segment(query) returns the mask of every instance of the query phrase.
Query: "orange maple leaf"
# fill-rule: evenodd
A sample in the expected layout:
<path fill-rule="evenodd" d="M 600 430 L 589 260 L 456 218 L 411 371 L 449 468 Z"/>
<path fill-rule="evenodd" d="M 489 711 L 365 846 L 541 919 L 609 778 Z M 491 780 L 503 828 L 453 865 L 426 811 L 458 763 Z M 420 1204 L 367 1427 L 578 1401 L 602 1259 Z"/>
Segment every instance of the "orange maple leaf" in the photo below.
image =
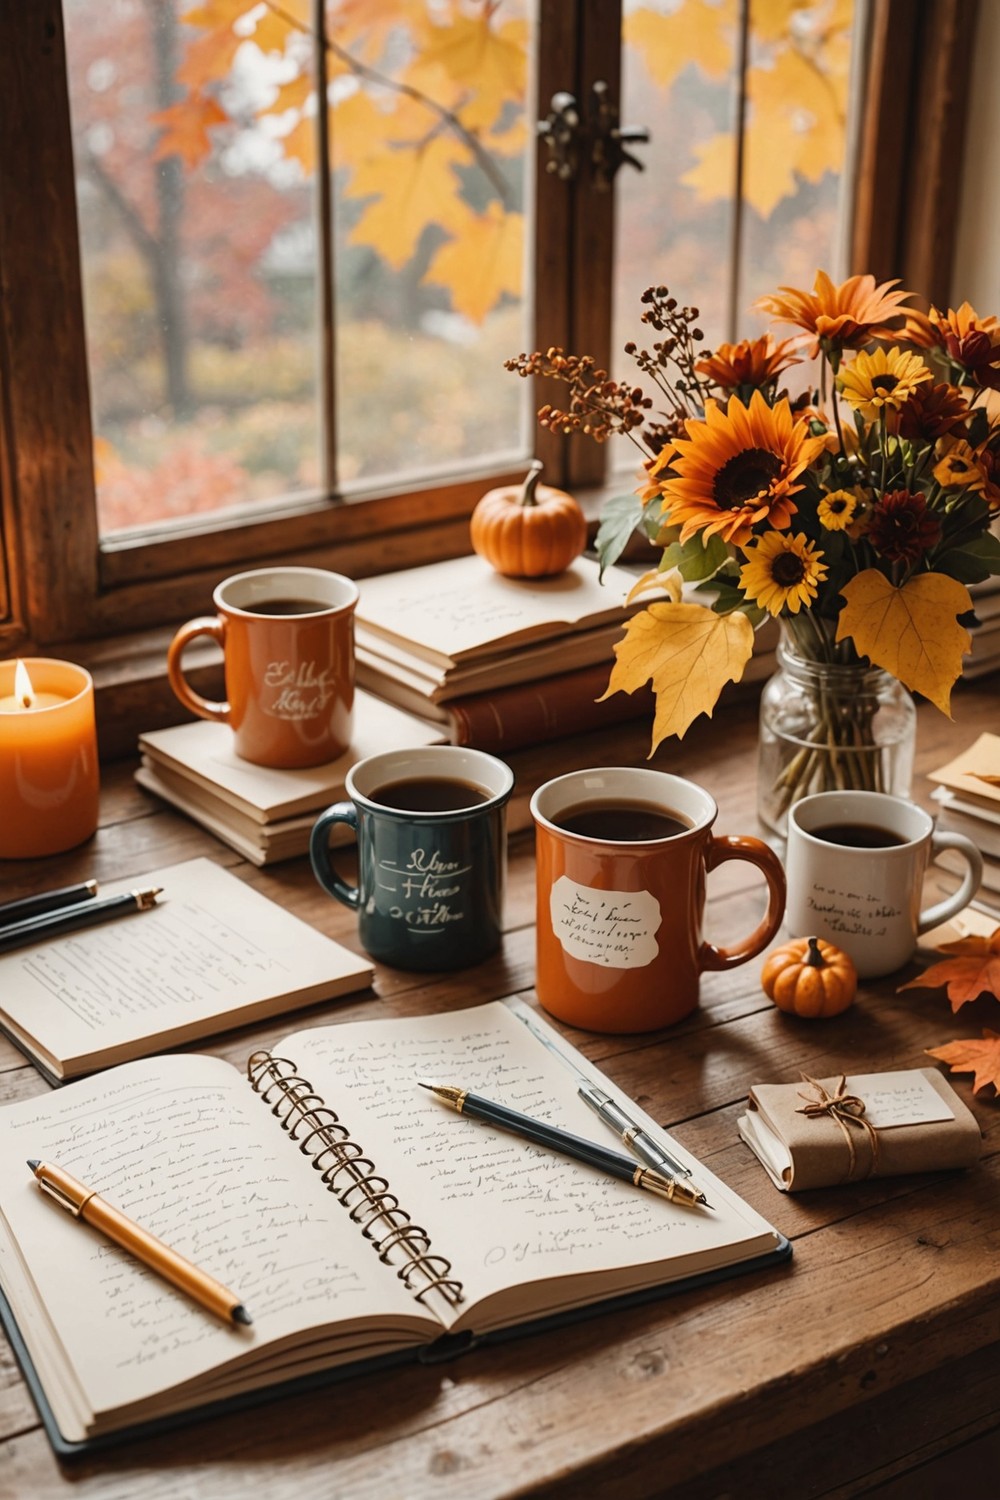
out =
<path fill-rule="evenodd" d="M 937 1049 L 926 1049 L 928 1055 L 946 1063 L 953 1073 L 974 1073 L 973 1093 L 991 1083 L 1000 1093 L 1000 1035 L 984 1027 L 982 1039 L 956 1040 Z"/>
<path fill-rule="evenodd" d="M 159 160 L 172 155 L 179 156 L 188 170 L 193 170 L 211 152 L 212 146 L 208 133 L 210 127 L 228 121 L 228 115 L 213 98 L 205 95 L 191 95 L 171 106 L 150 116 L 151 122 L 162 127 L 163 132 L 154 148 L 153 159 Z"/>
<path fill-rule="evenodd" d="M 914 979 L 899 987 L 899 991 L 915 988 L 932 988 L 947 984 L 949 1001 L 955 1013 L 962 1005 L 986 993 L 1000 999 L 1000 925 L 988 936 L 970 936 L 954 942 L 941 945 L 937 951 L 954 956 L 933 965 Z"/>

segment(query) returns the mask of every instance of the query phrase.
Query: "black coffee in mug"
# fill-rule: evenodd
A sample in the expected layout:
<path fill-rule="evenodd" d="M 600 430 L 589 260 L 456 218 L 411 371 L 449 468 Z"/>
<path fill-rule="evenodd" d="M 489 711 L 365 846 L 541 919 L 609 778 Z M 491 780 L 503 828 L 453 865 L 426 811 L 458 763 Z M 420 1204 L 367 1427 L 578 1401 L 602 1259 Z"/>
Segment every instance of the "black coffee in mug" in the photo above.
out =
<path fill-rule="evenodd" d="M 372 800 L 383 806 L 409 812 L 448 812 L 477 806 L 490 800 L 490 793 L 474 783 L 440 777 L 423 777 L 399 780 L 377 788 L 372 794 Z"/>
<path fill-rule="evenodd" d="M 874 824 L 841 822 L 808 830 L 813 837 L 829 843 L 851 848 L 876 849 L 902 846 L 910 841 L 906 837 Z"/>
<path fill-rule="evenodd" d="M 284 598 L 265 600 L 248 607 L 247 613 L 272 617 L 289 617 L 322 612 L 330 607 L 321 602 L 299 599 Z"/>
<path fill-rule="evenodd" d="M 612 802 L 591 802 L 578 804 L 558 814 L 553 820 L 559 827 L 570 833 L 607 842 L 637 842 L 670 838 L 688 832 L 692 825 L 675 814 L 651 803 L 621 800 Z"/>

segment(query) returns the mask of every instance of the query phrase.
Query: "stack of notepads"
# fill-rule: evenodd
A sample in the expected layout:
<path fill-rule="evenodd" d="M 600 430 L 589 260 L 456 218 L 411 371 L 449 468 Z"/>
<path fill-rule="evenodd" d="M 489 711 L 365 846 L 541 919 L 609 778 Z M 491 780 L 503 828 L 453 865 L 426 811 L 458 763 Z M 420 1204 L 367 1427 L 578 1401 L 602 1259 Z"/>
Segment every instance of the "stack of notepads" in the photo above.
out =
<path fill-rule="evenodd" d="M 597 562 L 581 556 L 564 573 L 545 579 L 515 579 L 502 576 L 479 556 L 473 555 L 361 581 L 356 627 L 358 681 L 378 696 L 441 725 L 450 741 L 498 753 L 651 714 L 652 700 L 646 693 L 618 694 L 602 703 L 624 623 L 647 601 L 625 602 L 636 577 L 620 568 L 606 568 L 602 581 Z"/>
<path fill-rule="evenodd" d="M 281 770 L 258 766 L 235 755 L 231 730 L 225 725 L 202 720 L 140 735 L 141 764 L 135 774 L 138 783 L 184 812 L 256 865 L 266 865 L 307 852 L 310 832 L 319 812 L 345 796 L 345 775 L 358 760 L 382 751 L 439 743 L 445 738 L 439 728 L 364 693 L 356 694 L 352 748 L 337 760 L 311 769 Z M 346 826 L 334 830 L 333 843 L 351 841 L 351 832 Z"/>
<path fill-rule="evenodd" d="M 936 821 L 939 830 L 962 833 L 971 839 L 984 856 L 983 895 L 987 903 L 1000 909 L 1000 735 L 985 732 L 965 751 L 930 776 L 939 786 L 932 796 L 941 805 Z M 960 855 L 952 851 L 942 851 L 937 862 L 960 873 L 966 867 Z"/>

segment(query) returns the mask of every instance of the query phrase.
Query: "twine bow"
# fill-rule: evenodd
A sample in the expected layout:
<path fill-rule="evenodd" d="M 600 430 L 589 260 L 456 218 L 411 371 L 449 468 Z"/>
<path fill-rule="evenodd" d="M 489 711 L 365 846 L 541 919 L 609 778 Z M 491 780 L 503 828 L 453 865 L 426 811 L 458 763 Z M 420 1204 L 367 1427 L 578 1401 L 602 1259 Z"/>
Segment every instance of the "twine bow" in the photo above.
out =
<path fill-rule="evenodd" d="M 846 1075 L 841 1075 L 836 1091 L 832 1093 L 819 1081 L 803 1073 L 801 1078 L 816 1091 L 816 1098 L 800 1092 L 798 1096 L 806 1101 L 805 1106 L 795 1111 L 813 1119 L 828 1115 L 836 1122 L 843 1134 L 849 1150 L 849 1168 L 846 1181 L 852 1180 L 857 1166 L 857 1154 L 852 1133 L 852 1127 L 859 1129 L 867 1136 L 870 1145 L 871 1159 L 865 1176 L 871 1175 L 877 1167 L 879 1155 L 878 1131 L 865 1116 L 866 1105 L 859 1096 L 846 1094 Z"/>

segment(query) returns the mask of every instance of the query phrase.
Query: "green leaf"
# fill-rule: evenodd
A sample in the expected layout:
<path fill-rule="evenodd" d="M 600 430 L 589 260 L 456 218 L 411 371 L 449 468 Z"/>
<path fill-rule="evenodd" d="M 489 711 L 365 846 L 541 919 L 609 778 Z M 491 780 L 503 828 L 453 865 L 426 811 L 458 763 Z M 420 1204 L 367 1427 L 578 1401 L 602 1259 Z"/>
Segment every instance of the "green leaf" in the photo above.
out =
<path fill-rule="evenodd" d="M 712 578 L 730 559 L 728 545 L 717 536 L 712 536 L 705 544 L 700 534 L 696 534 L 685 543 L 674 543 L 664 549 L 664 567 L 676 568 L 686 581 L 701 582 Z"/>
<path fill-rule="evenodd" d="M 641 498 L 635 494 L 627 494 L 610 498 L 603 507 L 600 525 L 595 540 L 595 545 L 600 565 L 599 576 L 602 580 L 605 569 L 615 563 L 623 552 L 634 531 L 642 520 L 644 508 Z"/>
<path fill-rule="evenodd" d="M 1000 575 L 1000 540 L 989 532 L 961 547 L 948 550 L 938 555 L 933 562 L 935 570 L 946 574 L 965 584 L 982 582 L 992 575 Z"/>

